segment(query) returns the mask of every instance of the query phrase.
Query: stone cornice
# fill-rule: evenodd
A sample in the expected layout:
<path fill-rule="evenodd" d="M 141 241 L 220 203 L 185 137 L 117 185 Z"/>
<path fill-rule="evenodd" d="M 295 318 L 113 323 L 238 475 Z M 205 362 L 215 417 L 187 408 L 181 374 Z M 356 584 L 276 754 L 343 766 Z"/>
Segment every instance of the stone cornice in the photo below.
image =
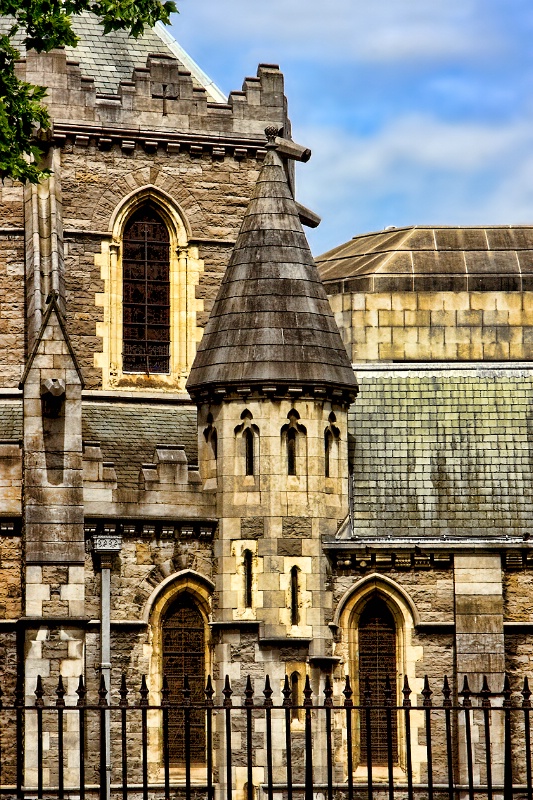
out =
<path fill-rule="evenodd" d="M 187 152 L 192 156 L 210 155 L 214 159 L 222 159 L 228 155 L 240 160 L 247 158 L 263 159 L 266 153 L 264 136 L 247 136 L 236 133 L 228 134 L 209 133 L 193 131 L 154 130 L 116 125 L 89 124 L 84 122 L 55 120 L 53 130 L 49 135 L 46 142 L 39 141 L 40 147 L 48 143 L 62 148 L 68 141 L 79 147 L 86 147 L 92 144 L 103 150 L 110 150 L 114 145 L 130 152 L 138 145 L 153 155 L 159 148 L 172 153 Z"/>

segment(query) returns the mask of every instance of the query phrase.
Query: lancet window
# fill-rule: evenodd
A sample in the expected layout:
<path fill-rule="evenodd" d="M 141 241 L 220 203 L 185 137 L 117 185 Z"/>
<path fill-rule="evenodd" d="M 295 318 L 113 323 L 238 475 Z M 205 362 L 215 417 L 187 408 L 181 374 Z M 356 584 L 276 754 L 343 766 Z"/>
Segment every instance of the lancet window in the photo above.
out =
<path fill-rule="evenodd" d="M 192 763 L 202 763 L 205 759 L 205 723 L 203 710 L 194 709 L 194 703 L 202 703 L 205 698 L 205 628 L 203 616 L 192 598 L 186 595 L 179 598 L 170 607 L 163 620 L 162 633 L 163 673 L 167 679 L 170 692 L 169 701 L 179 703 L 183 701 L 184 682 L 187 677 L 191 693 L 190 697 L 193 705 L 190 711 L 190 750 Z M 169 747 L 170 763 L 175 766 L 183 766 L 185 759 L 184 721 L 184 711 L 170 708 L 169 713 Z"/>
<path fill-rule="evenodd" d="M 375 595 L 366 604 L 359 619 L 358 630 L 359 690 L 362 702 L 366 691 L 370 689 L 372 705 L 384 705 L 386 680 L 388 676 L 392 690 L 392 703 L 396 706 L 397 642 L 397 631 L 393 615 L 385 602 L 379 595 Z M 370 716 L 371 728 L 371 750 L 373 763 L 387 765 L 387 719 L 383 708 L 372 708 Z M 361 745 L 360 760 L 366 764 L 368 735 L 366 727 L 366 719 L 361 718 L 360 739 Z M 393 760 L 397 762 L 398 754 L 396 713 L 392 712 L 392 744 Z"/>
<path fill-rule="evenodd" d="M 125 225 L 123 237 L 123 371 L 135 373 L 170 373 L 170 240 L 168 228 L 153 206 L 147 203 L 134 213 Z"/>

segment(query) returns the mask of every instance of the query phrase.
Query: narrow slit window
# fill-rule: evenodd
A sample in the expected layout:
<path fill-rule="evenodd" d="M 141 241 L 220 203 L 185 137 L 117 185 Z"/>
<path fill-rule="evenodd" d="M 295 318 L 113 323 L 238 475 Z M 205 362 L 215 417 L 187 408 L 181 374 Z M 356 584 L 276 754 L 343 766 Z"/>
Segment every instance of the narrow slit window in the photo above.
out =
<path fill-rule="evenodd" d="M 153 374 L 170 372 L 170 240 L 168 228 L 155 209 L 148 204 L 134 213 L 124 228 L 122 265 L 123 271 L 123 372 Z"/>
<path fill-rule="evenodd" d="M 214 460 L 216 461 L 217 460 L 218 452 L 218 448 L 217 433 L 216 429 L 213 429 L 211 433 L 210 440 L 211 447 Z"/>
<path fill-rule="evenodd" d="M 252 608 L 252 552 L 248 549 L 243 552 L 244 582 L 244 604 L 246 608 Z"/>
<path fill-rule="evenodd" d="M 299 673 L 295 671 L 291 675 L 290 679 L 291 695 L 291 703 L 292 707 L 291 714 L 291 718 L 295 720 L 299 719 L 299 714 L 300 710 L 298 707 L 300 704 L 300 677 Z"/>
<path fill-rule="evenodd" d="M 324 443 L 325 465 L 325 477 L 330 477 L 330 462 L 333 436 L 331 430 L 326 430 L 324 436 Z"/>
<path fill-rule="evenodd" d="M 291 581 L 290 585 L 291 591 L 291 625 L 299 625 L 299 570 L 295 565 L 291 570 Z"/>
<path fill-rule="evenodd" d="M 289 476 L 296 476 L 296 431 L 294 428 L 290 428 L 287 432 L 287 471 Z"/>
<path fill-rule="evenodd" d="M 245 452 L 245 472 L 246 476 L 254 476 L 254 435 L 251 429 L 247 428 L 244 432 Z"/>

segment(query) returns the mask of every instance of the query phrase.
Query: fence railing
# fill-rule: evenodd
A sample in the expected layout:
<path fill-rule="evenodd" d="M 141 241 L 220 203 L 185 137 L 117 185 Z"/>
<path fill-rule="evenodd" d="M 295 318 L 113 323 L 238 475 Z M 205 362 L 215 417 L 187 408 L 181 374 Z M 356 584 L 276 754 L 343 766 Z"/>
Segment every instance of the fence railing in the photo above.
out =
<path fill-rule="evenodd" d="M 202 698 L 194 697 L 186 677 L 176 700 L 164 678 L 155 703 L 143 676 L 138 693 L 129 691 L 124 676 L 118 692 L 109 695 L 102 677 L 95 702 L 89 702 L 83 678 L 78 679 L 77 700 L 67 697 L 62 678 L 52 696 L 46 696 L 41 678 L 37 678 L 33 701 L 25 701 L 20 680 L 11 703 L 0 692 L 0 793 L 11 798 L 117 798 L 207 800 L 275 800 L 312 800 L 320 794 L 326 800 L 413 800 L 415 796 L 435 800 L 533 798 L 531 739 L 531 693 L 526 677 L 518 693 L 506 677 L 502 692 L 492 693 L 485 678 L 480 692 L 472 693 L 466 678 L 456 698 L 446 677 L 440 692 L 434 694 L 426 677 L 416 695 L 405 678 L 398 705 L 396 689 L 387 678 L 378 696 L 373 696 L 368 678 L 359 689 L 355 700 L 349 677 L 334 686 L 327 675 L 319 695 L 314 696 L 308 676 L 299 699 L 287 677 L 275 697 L 268 676 L 259 695 L 254 692 L 251 679 L 231 684 L 227 676 L 218 697 L 209 678 Z"/>

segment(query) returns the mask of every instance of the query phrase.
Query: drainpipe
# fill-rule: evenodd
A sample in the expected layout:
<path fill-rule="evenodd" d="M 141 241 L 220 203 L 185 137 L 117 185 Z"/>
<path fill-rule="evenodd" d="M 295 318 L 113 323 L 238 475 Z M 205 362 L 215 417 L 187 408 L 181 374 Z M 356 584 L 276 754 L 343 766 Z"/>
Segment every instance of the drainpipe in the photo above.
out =
<path fill-rule="evenodd" d="M 110 702 L 111 656 L 111 638 L 110 627 L 111 613 L 110 609 L 111 599 L 111 587 L 110 583 L 111 571 L 114 556 L 121 550 L 122 540 L 121 535 L 117 533 L 114 526 L 105 526 L 104 531 L 94 534 L 92 540 L 92 549 L 99 563 L 101 578 L 101 620 L 100 643 L 100 673 L 105 682 L 108 702 Z M 105 766 L 106 786 L 105 797 L 110 800 L 111 770 L 110 714 L 108 710 L 105 715 Z"/>

